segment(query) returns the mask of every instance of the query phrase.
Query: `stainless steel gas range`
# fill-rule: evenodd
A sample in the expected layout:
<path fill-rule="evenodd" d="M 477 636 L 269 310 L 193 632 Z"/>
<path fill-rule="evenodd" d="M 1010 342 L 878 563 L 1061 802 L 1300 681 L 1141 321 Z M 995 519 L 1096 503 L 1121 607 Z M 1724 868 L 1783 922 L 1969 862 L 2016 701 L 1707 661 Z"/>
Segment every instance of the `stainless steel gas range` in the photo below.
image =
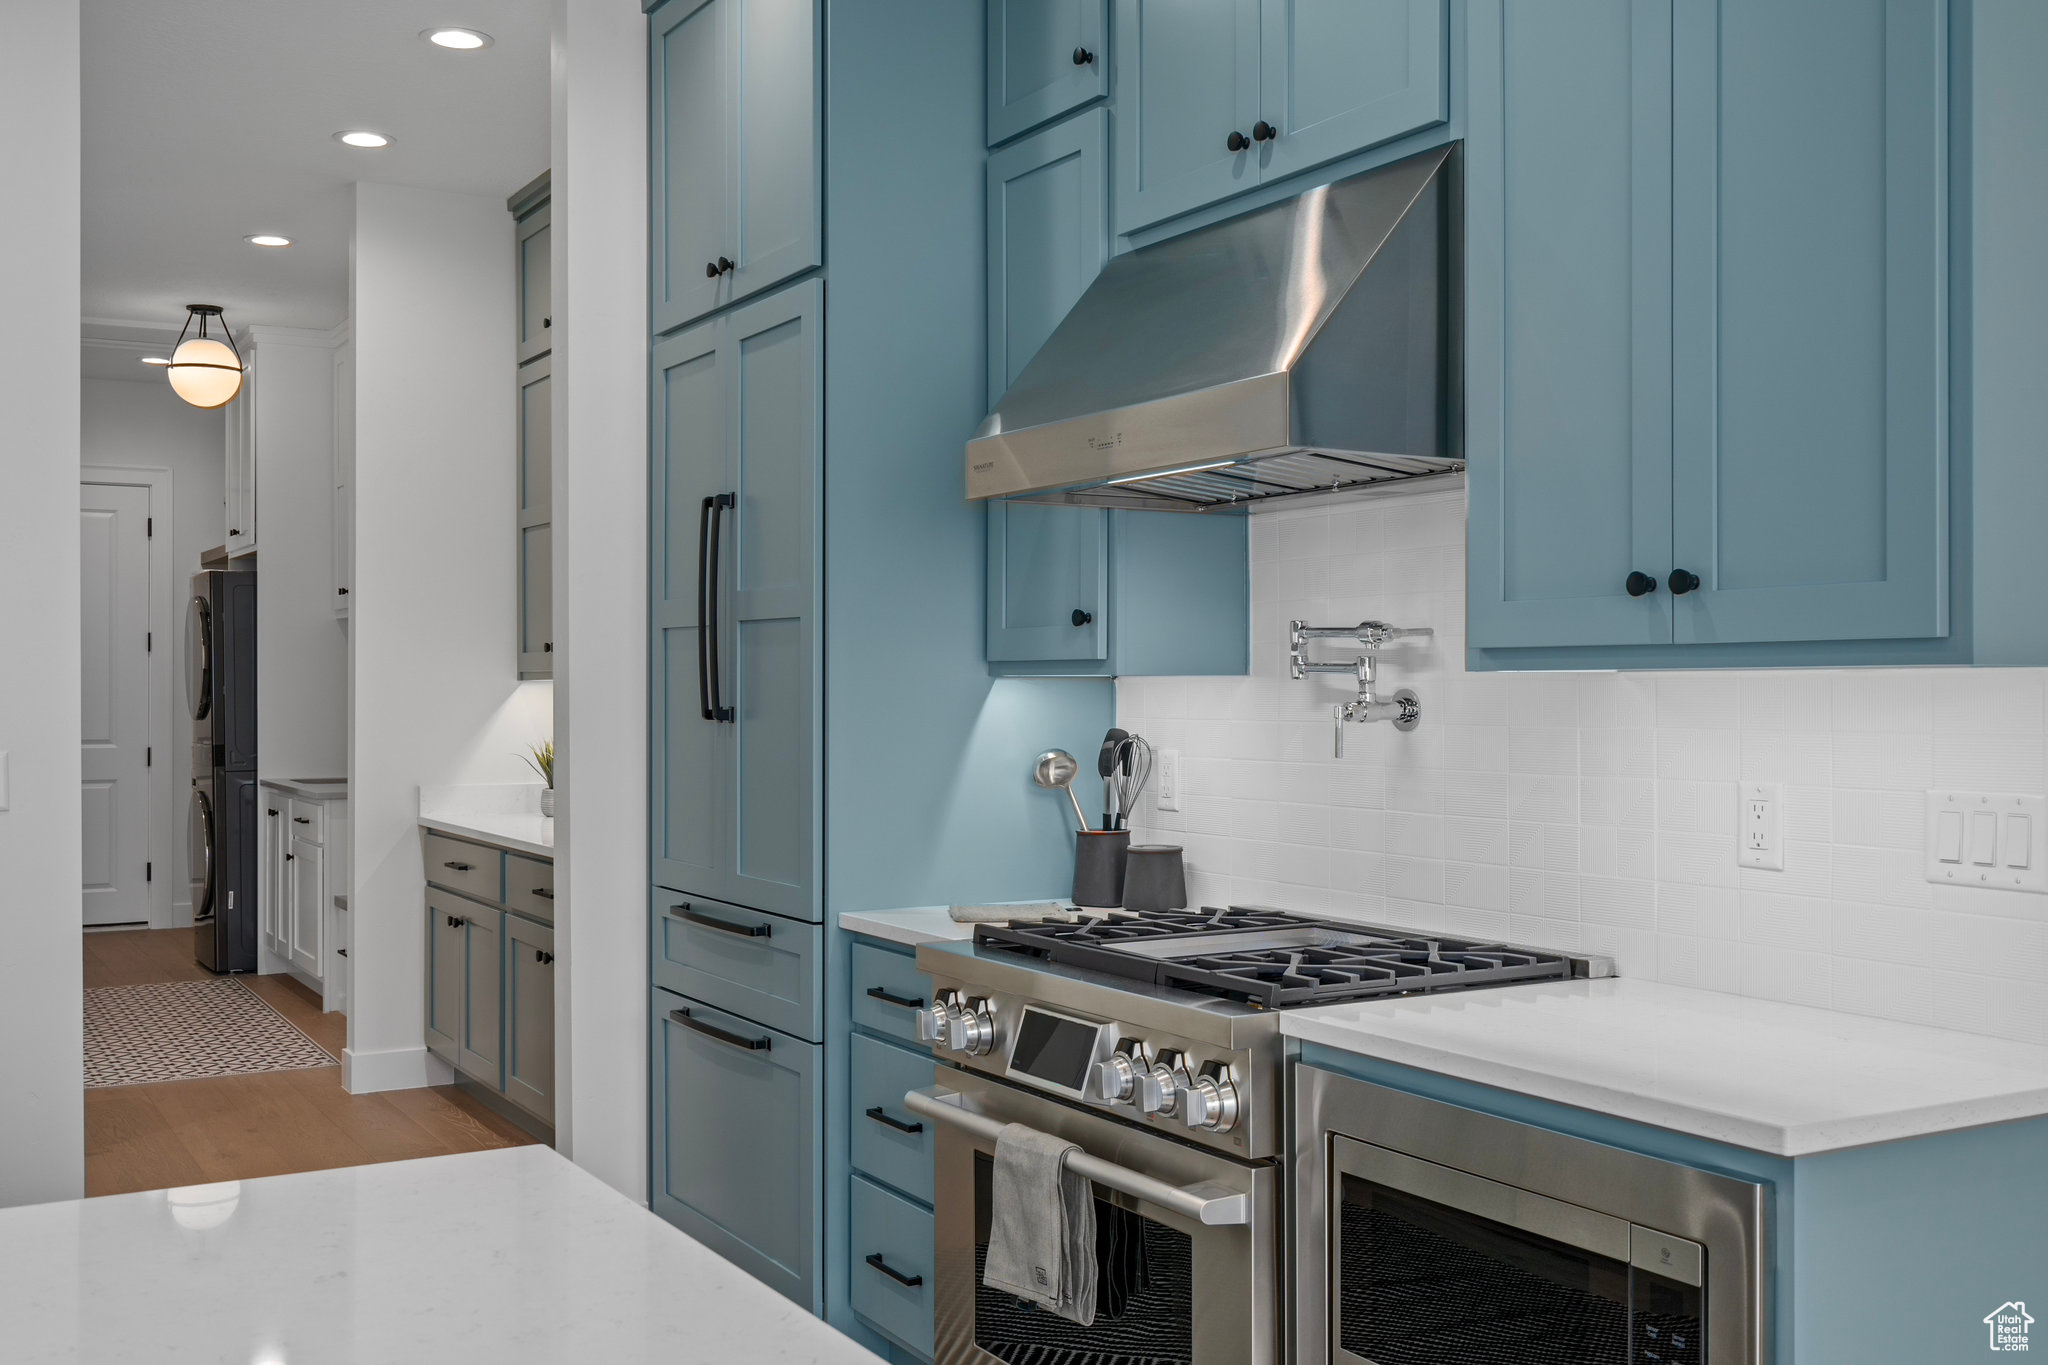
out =
<path fill-rule="evenodd" d="M 922 945 L 917 957 L 935 992 L 919 1017 L 919 1036 L 962 1072 L 940 1072 L 944 1083 L 906 1096 L 905 1105 L 936 1126 L 936 1348 L 940 1365 L 1037 1365 L 1140 1359 L 1152 1365 L 1276 1365 L 1283 1358 L 1287 1077 L 1279 1010 L 1362 999 L 1609 973 L 1605 959 L 1308 917 L 1265 907 L 1230 907 L 1006 927 L 980 925 L 971 943 Z M 1068 1165 L 1095 1182 L 1102 1313 L 1084 1329 L 980 1284 L 989 1235 L 990 1181 L 997 1132 L 1011 1122 L 1063 1136 L 1083 1149 Z"/>

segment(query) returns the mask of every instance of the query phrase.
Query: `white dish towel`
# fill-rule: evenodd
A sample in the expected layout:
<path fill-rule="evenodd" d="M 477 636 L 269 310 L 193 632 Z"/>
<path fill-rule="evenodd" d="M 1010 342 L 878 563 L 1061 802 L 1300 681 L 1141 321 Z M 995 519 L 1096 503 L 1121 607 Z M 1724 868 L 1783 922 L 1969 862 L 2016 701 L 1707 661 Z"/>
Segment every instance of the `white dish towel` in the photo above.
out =
<path fill-rule="evenodd" d="M 983 1283 L 989 1287 L 1009 1293 L 1086 1327 L 1094 1322 L 1097 1296 L 1096 1233 L 1091 1182 L 1065 1169 L 1068 1156 L 1080 1150 L 1076 1144 L 1019 1124 L 1008 1124 L 998 1134 L 992 1184 L 991 1230 Z"/>

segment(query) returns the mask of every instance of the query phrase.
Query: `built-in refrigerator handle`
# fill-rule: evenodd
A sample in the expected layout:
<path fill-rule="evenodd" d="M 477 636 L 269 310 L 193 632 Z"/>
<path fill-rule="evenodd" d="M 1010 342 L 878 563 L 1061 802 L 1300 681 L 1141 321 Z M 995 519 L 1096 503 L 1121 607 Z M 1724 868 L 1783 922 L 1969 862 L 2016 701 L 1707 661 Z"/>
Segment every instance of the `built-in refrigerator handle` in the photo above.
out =
<path fill-rule="evenodd" d="M 724 493 L 703 498 L 700 511 L 700 538 L 698 616 L 700 688 L 700 712 L 703 719 L 721 723 L 735 722 L 736 711 L 722 706 L 721 687 L 719 567 L 723 511 L 736 506 L 736 494 Z"/>

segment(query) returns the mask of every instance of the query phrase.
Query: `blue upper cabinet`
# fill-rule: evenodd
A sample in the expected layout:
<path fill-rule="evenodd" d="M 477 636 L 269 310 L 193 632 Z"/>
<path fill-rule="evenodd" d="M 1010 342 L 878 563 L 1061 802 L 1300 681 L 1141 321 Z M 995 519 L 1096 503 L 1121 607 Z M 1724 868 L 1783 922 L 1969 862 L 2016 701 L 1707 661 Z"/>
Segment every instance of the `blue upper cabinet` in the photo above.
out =
<path fill-rule="evenodd" d="M 987 84 L 987 143 L 994 146 L 1109 93 L 1108 0 L 986 0 Z"/>
<path fill-rule="evenodd" d="M 1227 197 L 1258 184 L 1258 159 L 1248 139 L 1259 116 L 1259 0 L 1116 0 L 1117 123 L 1115 221 L 1121 234 Z"/>
<path fill-rule="evenodd" d="M 1766 0 L 1682 0 L 1677 6 L 1609 0 L 1545 8 L 1539 21 L 1510 0 L 1474 0 L 1468 12 L 1468 632 L 1476 663 L 1516 667 L 1719 662 L 1691 646 L 1936 640 L 1948 633 L 1946 396 L 1947 26 L 1944 0 L 1890 0 L 1857 8 Z"/>
<path fill-rule="evenodd" d="M 650 14 L 651 305 L 653 331 L 661 334 L 819 265 L 821 259 L 819 75 L 816 0 L 669 0 Z"/>
<path fill-rule="evenodd" d="M 1926 638 L 1947 634 L 1946 421 L 1947 15 L 1942 0 L 1900 0 L 1845 6 L 1763 0 L 1696 0 L 1677 9 L 1674 77 L 1675 567 L 1698 575 L 1702 585 L 1674 604 L 1676 642 Z"/>
<path fill-rule="evenodd" d="M 1449 96 L 1447 78 L 1448 0 L 1117 0 L 1117 120 L 1116 231 L 1129 232 L 1446 120 Z"/>
<path fill-rule="evenodd" d="M 1659 588 L 1671 565 L 1669 7 L 1612 0 L 1531 9 L 1512 0 L 1473 0 L 1468 9 L 1467 286 L 1468 633 L 1475 646 L 1652 644 L 1671 640 L 1671 597 Z"/>
<path fill-rule="evenodd" d="M 1069 662 L 1093 672 L 1108 659 L 1109 512 L 1098 509 L 993 501 L 989 505 L 987 651 L 992 664 Z"/>
<path fill-rule="evenodd" d="M 1449 119 L 1449 88 L 1446 76 L 1448 29 L 1446 0 L 1264 0 L 1262 18 L 1260 117 L 1274 133 L 1260 142 L 1261 178 L 1273 180 Z"/>
<path fill-rule="evenodd" d="M 987 161 L 988 405 L 991 409 L 1104 266 L 1109 254 L 1106 150 L 1108 113 L 1098 108 L 993 152 Z"/>

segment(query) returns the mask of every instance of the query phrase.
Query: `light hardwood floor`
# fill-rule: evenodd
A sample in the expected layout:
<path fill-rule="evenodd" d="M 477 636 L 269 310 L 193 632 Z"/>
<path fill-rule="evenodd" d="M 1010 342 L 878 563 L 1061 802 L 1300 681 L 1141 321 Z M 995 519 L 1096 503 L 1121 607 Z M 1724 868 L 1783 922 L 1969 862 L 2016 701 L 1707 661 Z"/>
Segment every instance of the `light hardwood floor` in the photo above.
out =
<path fill-rule="evenodd" d="M 354 1095 L 342 1090 L 340 1066 L 294 1071 L 94 1089 L 85 1091 L 86 1194 L 93 1196 L 530 1144 L 535 1139 L 452 1086 Z M 83 934 L 85 988 L 210 978 L 193 960 L 191 930 L 139 930 Z M 244 976 L 239 979 L 338 1058 L 346 1040 L 345 1016 L 321 1013 L 317 997 L 288 976 Z"/>

